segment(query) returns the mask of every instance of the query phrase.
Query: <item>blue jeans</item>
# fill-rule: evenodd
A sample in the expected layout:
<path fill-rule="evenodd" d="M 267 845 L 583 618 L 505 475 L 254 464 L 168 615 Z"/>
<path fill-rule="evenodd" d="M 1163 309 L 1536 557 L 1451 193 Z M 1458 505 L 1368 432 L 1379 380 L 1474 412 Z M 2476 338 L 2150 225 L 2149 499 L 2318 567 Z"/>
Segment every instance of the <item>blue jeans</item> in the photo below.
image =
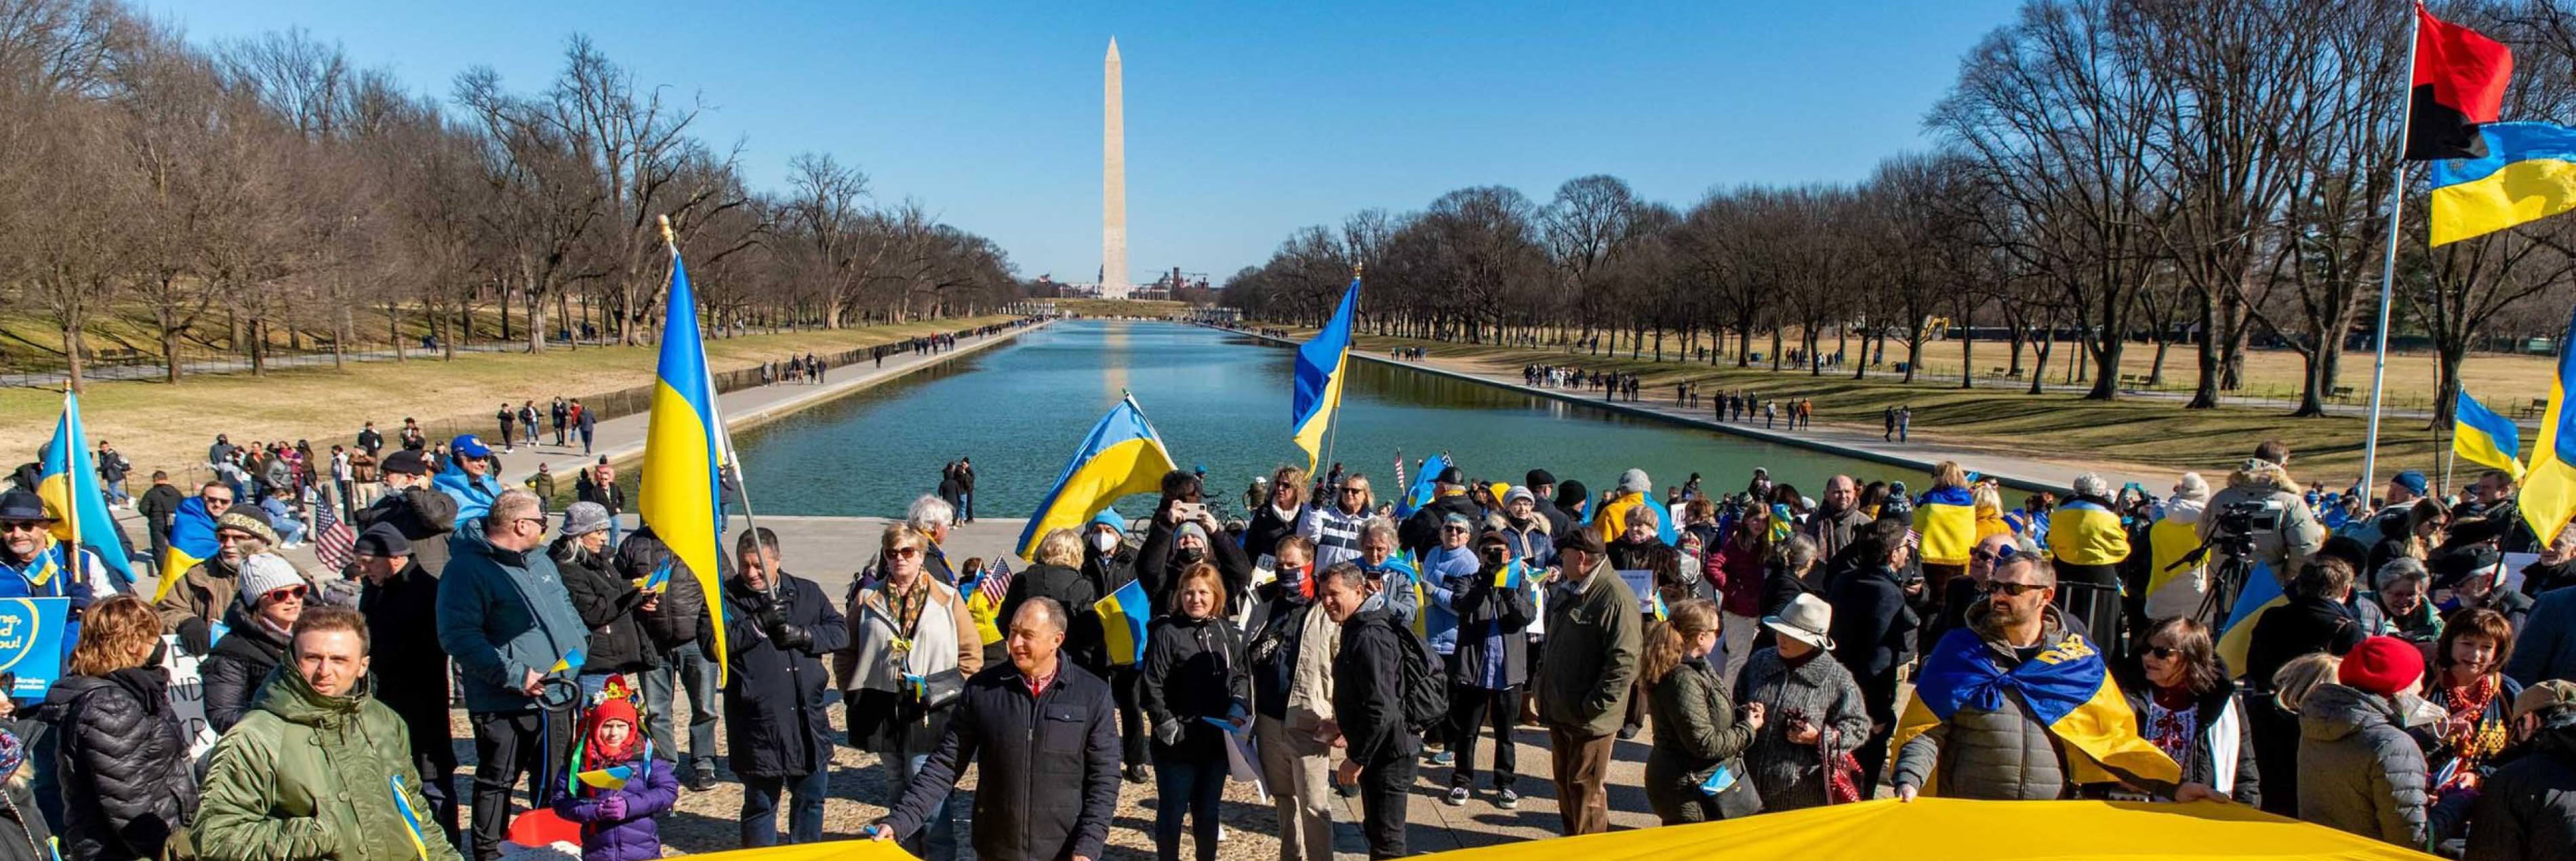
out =
<path fill-rule="evenodd" d="M 1212 861 L 1216 858 L 1220 803 L 1229 772 L 1227 759 L 1201 760 L 1168 752 L 1158 747 L 1154 754 L 1154 771 L 1157 793 L 1154 835 L 1158 860 L 1177 861 L 1184 813 L 1190 816 L 1196 858 L 1200 861 Z"/>
<path fill-rule="evenodd" d="M 291 517 L 278 518 L 271 524 L 280 537 L 282 543 L 289 544 L 295 544 L 301 542 L 305 535 L 307 527 L 301 522 Z"/>
<path fill-rule="evenodd" d="M 822 835 L 822 818 L 828 781 L 828 769 L 790 778 L 741 776 L 744 791 L 740 832 L 742 846 L 746 848 L 775 846 L 778 841 L 776 814 L 782 792 L 792 793 L 792 805 L 789 810 L 790 842 L 796 844 L 819 843 Z"/>
<path fill-rule="evenodd" d="M 953 811 L 955 796 L 950 790 L 914 834 L 901 841 L 902 848 L 925 861 L 952 861 L 957 853 Z M 907 787 L 929 758 L 929 753 L 886 753 L 879 756 L 885 770 L 889 794 L 884 805 L 891 810 L 899 804 Z"/>
<path fill-rule="evenodd" d="M 642 688 L 647 710 L 645 718 L 647 736 L 668 759 L 686 769 L 675 776 L 684 778 L 693 773 L 714 776 L 717 760 L 715 734 L 721 710 L 718 665 L 706 657 L 700 644 L 691 642 L 663 653 L 663 666 L 643 673 Z M 677 687 L 685 687 L 691 707 L 687 756 L 682 758 L 671 719 Z"/>

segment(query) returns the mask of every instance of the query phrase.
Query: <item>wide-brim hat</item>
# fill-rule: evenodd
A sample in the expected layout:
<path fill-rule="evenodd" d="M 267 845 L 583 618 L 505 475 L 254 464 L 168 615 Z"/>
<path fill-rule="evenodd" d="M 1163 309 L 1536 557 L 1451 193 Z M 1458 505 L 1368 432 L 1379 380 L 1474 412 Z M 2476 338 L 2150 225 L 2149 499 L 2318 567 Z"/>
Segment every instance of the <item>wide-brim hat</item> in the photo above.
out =
<path fill-rule="evenodd" d="M 1829 634 L 1832 612 L 1831 605 L 1811 594 L 1799 594 L 1776 615 L 1767 616 L 1762 620 L 1764 625 L 1779 635 L 1825 650 L 1834 650 L 1836 646 Z"/>

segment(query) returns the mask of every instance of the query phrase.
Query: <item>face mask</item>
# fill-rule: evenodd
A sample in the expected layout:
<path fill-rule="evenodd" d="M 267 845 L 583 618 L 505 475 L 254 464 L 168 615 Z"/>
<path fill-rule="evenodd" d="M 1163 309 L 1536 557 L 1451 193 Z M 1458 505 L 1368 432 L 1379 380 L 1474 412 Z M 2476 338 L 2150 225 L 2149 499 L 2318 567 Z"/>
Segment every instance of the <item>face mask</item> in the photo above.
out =
<path fill-rule="evenodd" d="M 1205 558 L 1206 554 L 1205 549 L 1195 548 L 1181 548 L 1175 551 L 1175 560 L 1184 564 L 1195 563 Z"/>
<path fill-rule="evenodd" d="M 1102 532 L 1094 532 L 1090 538 L 1090 542 L 1095 551 L 1106 554 L 1116 547 L 1119 542 L 1119 537 L 1113 534 Z"/>

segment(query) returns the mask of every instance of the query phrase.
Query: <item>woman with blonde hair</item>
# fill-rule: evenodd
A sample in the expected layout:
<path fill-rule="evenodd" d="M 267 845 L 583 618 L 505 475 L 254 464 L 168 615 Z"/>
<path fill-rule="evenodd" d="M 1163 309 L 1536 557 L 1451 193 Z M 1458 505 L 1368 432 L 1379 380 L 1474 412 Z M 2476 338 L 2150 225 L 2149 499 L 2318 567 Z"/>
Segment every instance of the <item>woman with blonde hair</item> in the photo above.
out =
<path fill-rule="evenodd" d="M 87 606 L 65 676 L 47 693 L 47 706 L 59 710 L 57 764 L 63 804 L 62 850 L 70 857 L 86 859 L 136 859 L 161 857 L 165 843 L 195 815 L 198 797 L 186 733 L 169 701 L 169 680 L 159 663 L 161 621 L 151 606 L 133 595 L 116 595 Z"/>
<path fill-rule="evenodd" d="M 1306 493 L 1309 482 L 1303 469 L 1292 466 L 1283 466 L 1275 470 L 1268 482 L 1267 497 L 1254 507 L 1254 513 L 1244 534 L 1243 547 L 1256 560 L 1273 555 L 1279 540 L 1294 534 L 1307 509 Z"/>
<path fill-rule="evenodd" d="M 1763 706 L 1747 705 L 1740 720 L 1733 700 L 1706 659 L 1720 638 L 1720 615 L 1715 603 L 1696 598 L 1671 609 L 1669 620 L 1654 624 L 1646 634 L 1639 675 L 1648 689 L 1654 741 L 1645 768 L 1645 788 L 1650 805 L 1664 825 L 1749 816 L 1762 808 L 1740 756 L 1763 724 Z"/>

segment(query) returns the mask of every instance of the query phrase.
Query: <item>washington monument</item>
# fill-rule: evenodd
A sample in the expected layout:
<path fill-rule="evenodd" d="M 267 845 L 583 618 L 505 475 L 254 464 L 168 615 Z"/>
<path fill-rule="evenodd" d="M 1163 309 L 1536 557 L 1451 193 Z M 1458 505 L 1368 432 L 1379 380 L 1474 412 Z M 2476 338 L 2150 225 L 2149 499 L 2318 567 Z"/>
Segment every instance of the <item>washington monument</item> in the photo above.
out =
<path fill-rule="evenodd" d="M 1104 62 L 1103 167 L 1103 233 L 1101 295 L 1110 298 L 1125 298 L 1133 287 L 1128 277 L 1123 130 L 1123 101 L 1121 60 L 1114 36 L 1110 41 Z"/>

